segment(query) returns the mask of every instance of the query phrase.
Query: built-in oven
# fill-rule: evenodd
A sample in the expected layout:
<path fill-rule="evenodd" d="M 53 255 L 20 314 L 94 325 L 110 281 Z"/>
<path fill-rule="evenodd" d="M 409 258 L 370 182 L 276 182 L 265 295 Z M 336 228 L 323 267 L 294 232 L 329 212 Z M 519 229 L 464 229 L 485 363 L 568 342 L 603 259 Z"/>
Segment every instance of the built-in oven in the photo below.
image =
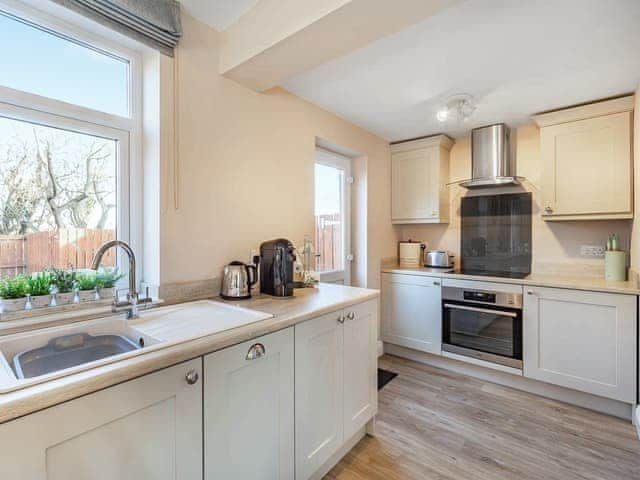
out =
<path fill-rule="evenodd" d="M 473 358 L 522 370 L 522 294 L 521 287 L 513 285 L 506 285 L 484 282 L 460 281 L 456 284 L 453 280 L 442 288 L 443 336 L 442 349 L 446 352 Z"/>

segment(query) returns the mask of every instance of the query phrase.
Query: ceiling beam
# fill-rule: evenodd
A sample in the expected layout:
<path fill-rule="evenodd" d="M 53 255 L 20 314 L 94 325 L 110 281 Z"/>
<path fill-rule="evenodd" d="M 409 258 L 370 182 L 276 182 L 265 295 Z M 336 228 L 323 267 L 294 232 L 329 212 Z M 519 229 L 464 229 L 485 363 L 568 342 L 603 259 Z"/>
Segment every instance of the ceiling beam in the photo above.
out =
<path fill-rule="evenodd" d="M 220 55 L 220 73 L 256 91 L 264 91 L 281 84 L 287 78 L 360 48 L 376 40 L 396 32 L 438 13 L 461 0 L 259 0 L 255 6 L 224 32 Z"/>

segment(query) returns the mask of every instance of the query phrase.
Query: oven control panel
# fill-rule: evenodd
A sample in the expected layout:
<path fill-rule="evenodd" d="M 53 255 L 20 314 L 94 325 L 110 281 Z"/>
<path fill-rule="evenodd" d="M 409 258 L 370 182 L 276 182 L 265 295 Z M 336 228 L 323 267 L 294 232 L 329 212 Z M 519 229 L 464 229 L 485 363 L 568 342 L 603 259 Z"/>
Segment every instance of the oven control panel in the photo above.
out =
<path fill-rule="evenodd" d="M 481 302 L 485 303 L 489 303 L 496 304 L 496 294 L 492 293 L 477 291 L 466 291 L 466 289 L 463 293 L 463 299 L 465 300 Z"/>

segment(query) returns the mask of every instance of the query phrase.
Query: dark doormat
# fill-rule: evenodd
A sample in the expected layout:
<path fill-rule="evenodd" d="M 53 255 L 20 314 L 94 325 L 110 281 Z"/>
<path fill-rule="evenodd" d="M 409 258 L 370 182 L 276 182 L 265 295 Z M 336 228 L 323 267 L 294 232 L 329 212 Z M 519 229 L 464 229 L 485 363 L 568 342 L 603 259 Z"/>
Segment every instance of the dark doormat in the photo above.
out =
<path fill-rule="evenodd" d="M 392 372 L 382 369 L 378 368 L 378 390 L 380 390 L 388 383 L 396 377 L 397 375 L 396 373 Z"/>

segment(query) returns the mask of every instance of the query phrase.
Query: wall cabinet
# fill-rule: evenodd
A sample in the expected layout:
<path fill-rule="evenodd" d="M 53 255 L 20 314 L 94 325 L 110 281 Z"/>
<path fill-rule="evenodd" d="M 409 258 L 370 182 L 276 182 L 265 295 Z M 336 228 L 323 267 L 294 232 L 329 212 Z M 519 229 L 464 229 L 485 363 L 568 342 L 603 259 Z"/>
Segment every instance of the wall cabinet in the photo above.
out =
<path fill-rule="evenodd" d="M 636 343 L 637 339 L 636 324 L 637 320 L 635 296 L 534 287 L 525 290 L 523 318 L 523 348 L 524 376 L 546 382 L 629 403 L 636 403 Z"/>
<path fill-rule="evenodd" d="M 204 431 L 205 479 L 223 479 L 282 480 L 294 478 L 294 342 L 293 327 L 204 356 Z"/>
<path fill-rule="evenodd" d="M 610 219 L 633 217 L 632 138 L 633 96 L 612 100 L 534 116 L 534 120 L 540 127 L 542 215 L 545 220 Z"/>
<path fill-rule="evenodd" d="M 202 478 L 202 382 L 188 383 L 185 376 L 191 371 L 191 381 L 202 374 L 201 359 L 196 359 L 47 409 L 4 424 L 0 425 L 0 467 L 2 478 L 28 480 L 110 480 L 114 479 L 131 480 L 198 480 Z"/>
<path fill-rule="evenodd" d="M 377 364 L 376 346 L 377 338 L 377 301 L 369 301 L 347 309 L 329 314 L 295 325 L 295 355 L 296 361 L 295 378 L 296 466 L 296 479 L 308 479 L 352 436 L 370 420 L 377 411 L 377 390 L 376 386 Z"/>
<path fill-rule="evenodd" d="M 412 275 L 383 273 L 381 278 L 382 286 L 382 315 L 381 320 L 382 338 L 385 342 L 435 354 L 441 354 L 442 329 L 441 283 L 440 278 Z"/>
<path fill-rule="evenodd" d="M 391 145 L 392 179 L 392 222 L 397 224 L 420 223 L 449 223 L 449 193 L 446 186 L 449 176 L 449 152 L 453 144 L 451 138 L 442 135 Z"/>

